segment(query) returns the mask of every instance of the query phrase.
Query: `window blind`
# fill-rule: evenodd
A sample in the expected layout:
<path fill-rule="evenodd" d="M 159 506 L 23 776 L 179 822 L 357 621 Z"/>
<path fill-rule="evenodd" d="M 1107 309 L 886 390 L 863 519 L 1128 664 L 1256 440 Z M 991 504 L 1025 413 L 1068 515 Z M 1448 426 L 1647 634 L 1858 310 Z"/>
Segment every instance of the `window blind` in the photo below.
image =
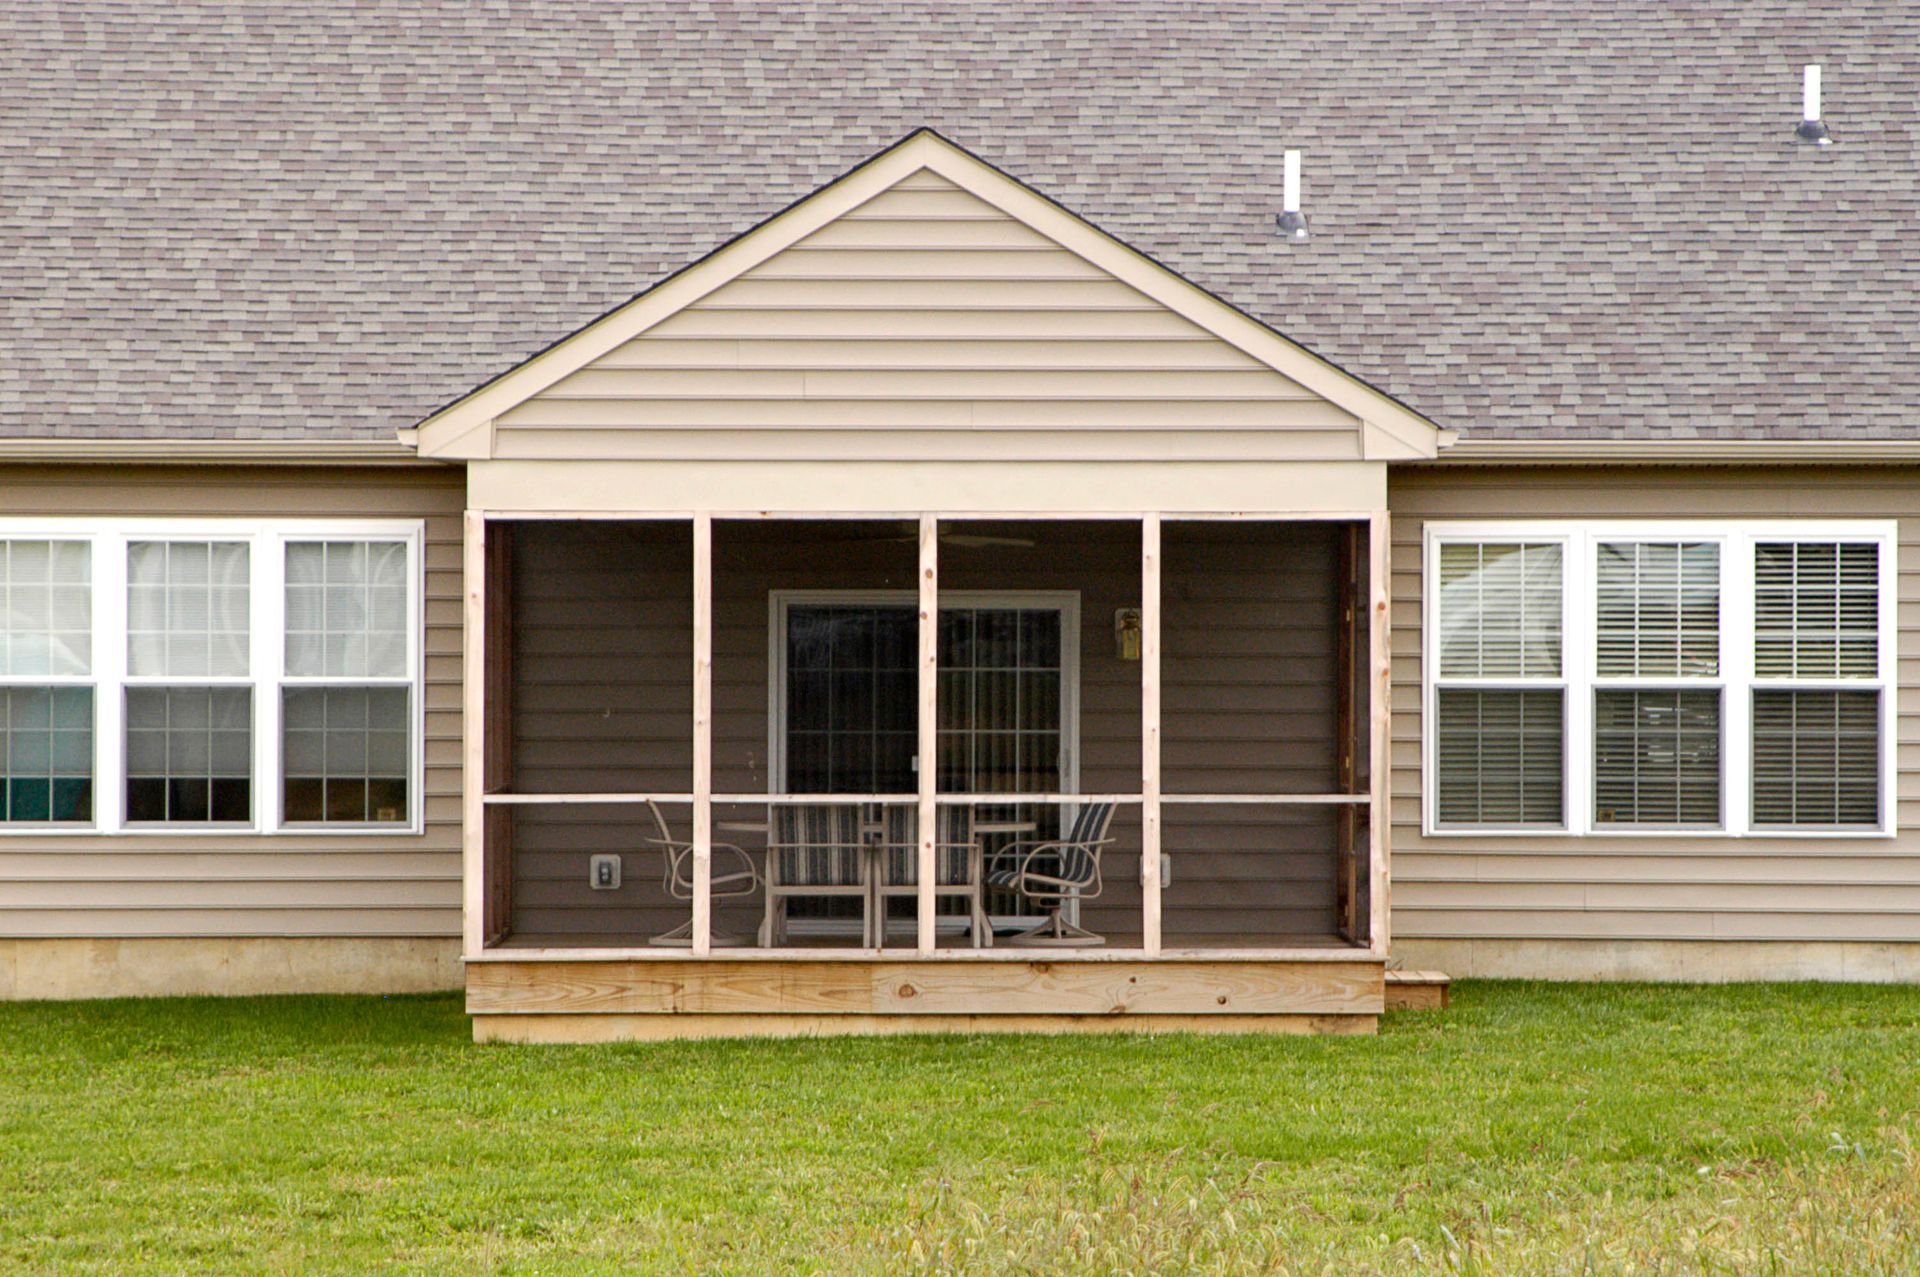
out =
<path fill-rule="evenodd" d="M 1594 818 L 1597 825 L 1716 826 L 1721 822 L 1721 694 L 1718 689 L 1662 690 L 1609 688 L 1595 692 L 1594 759 Z"/>
<path fill-rule="evenodd" d="M 1562 669 L 1562 617 L 1563 547 L 1557 543 L 1460 542 L 1443 544 L 1440 551 L 1441 674 L 1448 677 L 1559 677 Z"/>
<path fill-rule="evenodd" d="M 1752 822 L 1757 826 L 1876 826 L 1880 818 L 1880 695 L 1876 690 L 1756 689 L 1753 696 Z"/>
<path fill-rule="evenodd" d="M 1720 615 L 1720 579 L 1719 546 L 1712 542 L 1600 542 L 1596 552 L 1596 665 L 1600 677 L 1712 677 L 1719 673 Z"/>
<path fill-rule="evenodd" d="M 1558 689 L 1481 689 L 1443 688 L 1437 695 L 1438 816 L 1443 824 L 1458 826 L 1561 826 L 1564 819 L 1564 693 Z"/>
<path fill-rule="evenodd" d="M 1878 672 L 1879 546 L 1874 542 L 1760 541 L 1754 546 L 1755 673 L 1758 678 L 1875 678 Z"/>

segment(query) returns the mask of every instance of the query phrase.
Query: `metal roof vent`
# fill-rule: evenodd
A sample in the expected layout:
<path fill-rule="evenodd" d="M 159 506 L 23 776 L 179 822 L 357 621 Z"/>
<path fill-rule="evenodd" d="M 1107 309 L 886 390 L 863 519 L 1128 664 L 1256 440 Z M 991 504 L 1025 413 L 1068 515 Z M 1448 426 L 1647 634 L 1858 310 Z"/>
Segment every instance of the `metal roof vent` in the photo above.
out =
<path fill-rule="evenodd" d="M 1293 240 L 1305 240 L 1308 236 L 1306 220 L 1300 209 L 1301 167 L 1301 151 L 1288 149 L 1284 154 L 1283 211 L 1277 218 L 1278 226 L 1282 234 Z"/>
<path fill-rule="evenodd" d="M 1821 117 L 1821 65 L 1809 64 L 1804 67 L 1803 96 L 1803 119 L 1796 129 L 1796 137 L 1801 141 L 1823 146 L 1832 145 L 1833 139 Z"/>

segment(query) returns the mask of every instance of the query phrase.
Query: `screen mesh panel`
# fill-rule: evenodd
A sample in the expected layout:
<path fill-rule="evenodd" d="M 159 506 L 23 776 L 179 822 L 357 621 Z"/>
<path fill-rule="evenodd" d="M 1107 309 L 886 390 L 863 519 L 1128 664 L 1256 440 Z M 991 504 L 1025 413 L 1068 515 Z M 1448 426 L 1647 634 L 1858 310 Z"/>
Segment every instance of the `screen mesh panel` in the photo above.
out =
<path fill-rule="evenodd" d="M 1880 694 L 1876 691 L 1789 689 L 1756 689 L 1753 695 L 1752 807 L 1755 826 L 1877 826 L 1880 818 Z"/>
<path fill-rule="evenodd" d="M 1441 824 L 1457 826 L 1560 826 L 1564 821 L 1564 694 L 1559 690 L 1477 689 L 1441 689 L 1437 696 L 1438 716 L 1436 744 L 1438 781 L 1437 812 Z"/>
<path fill-rule="evenodd" d="M 1600 825 L 1717 826 L 1721 820 L 1721 693 L 1717 690 L 1600 689 L 1595 693 L 1594 756 L 1594 820 Z"/>

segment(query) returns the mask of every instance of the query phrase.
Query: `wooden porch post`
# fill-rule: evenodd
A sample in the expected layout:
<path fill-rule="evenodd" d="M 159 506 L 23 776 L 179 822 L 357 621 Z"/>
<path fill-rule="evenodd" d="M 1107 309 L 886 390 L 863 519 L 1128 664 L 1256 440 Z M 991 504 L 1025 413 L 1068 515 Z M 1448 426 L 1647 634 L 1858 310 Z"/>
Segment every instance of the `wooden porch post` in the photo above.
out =
<path fill-rule="evenodd" d="M 693 744 L 692 806 L 693 873 L 691 951 L 694 956 L 708 956 L 711 950 L 712 789 L 712 515 L 703 512 L 694 516 L 692 529 L 693 607 Z"/>
<path fill-rule="evenodd" d="M 917 785 L 919 844 L 917 850 L 917 949 L 923 955 L 931 955 L 936 948 L 937 728 L 938 626 L 938 518 L 925 513 L 920 518 L 918 590 Z M 879 926 L 884 929 L 886 922 L 882 897 Z"/>
<path fill-rule="evenodd" d="M 465 512 L 463 541 L 464 649 L 462 692 L 462 779 L 463 955 L 470 959 L 479 957 L 484 946 L 486 917 L 485 793 L 486 579 L 486 538 L 484 513 L 470 509 Z"/>
<path fill-rule="evenodd" d="M 1141 519 L 1141 577 L 1142 857 L 1140 876 L 1142 899 L 1142 947 L 1147 956 L 1159 955 L 1162 946 L 1161 917 L 1161 516 L 1152 512 Z"/>
<path fill-rule="evenodd" d="M 1390 750 L 1391 705 L 1390 642 L 1389 514 L 1383 509 L 1372 513 L 1369 526 L 1370 662 L 1371 680 L 1369 850 L 1370 915 L 1369 949 L 1376 954 L 1386 955 L 1389 945 L 1391 755 Z"/>

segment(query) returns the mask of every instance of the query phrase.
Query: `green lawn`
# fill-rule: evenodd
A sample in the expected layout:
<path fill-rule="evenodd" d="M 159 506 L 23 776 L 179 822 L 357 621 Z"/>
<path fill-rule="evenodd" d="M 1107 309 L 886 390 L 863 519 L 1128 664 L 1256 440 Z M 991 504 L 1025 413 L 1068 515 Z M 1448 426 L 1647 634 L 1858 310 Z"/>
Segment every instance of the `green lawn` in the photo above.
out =
<path fill-rule="evenodd" d="M 0 1005 L 0 1271 L 975 1271 L 1568 1272 L 1920 1272 L 1920 988 L 1564 986 L 1461 984 L 1452 1011 L 1389 1016 L 1379 1038 L 943 1038 L 556 1048 L 471 1045 L 456 998 L 310 998 Z"/>

